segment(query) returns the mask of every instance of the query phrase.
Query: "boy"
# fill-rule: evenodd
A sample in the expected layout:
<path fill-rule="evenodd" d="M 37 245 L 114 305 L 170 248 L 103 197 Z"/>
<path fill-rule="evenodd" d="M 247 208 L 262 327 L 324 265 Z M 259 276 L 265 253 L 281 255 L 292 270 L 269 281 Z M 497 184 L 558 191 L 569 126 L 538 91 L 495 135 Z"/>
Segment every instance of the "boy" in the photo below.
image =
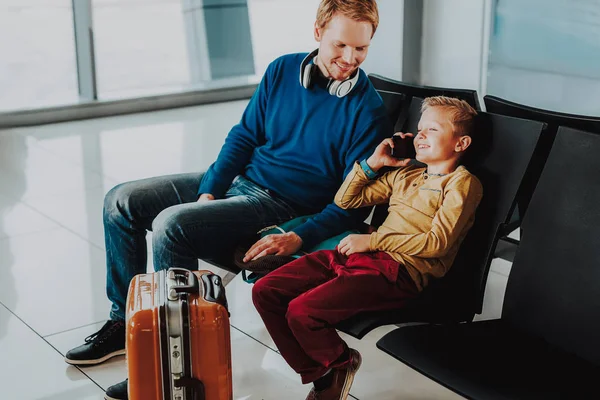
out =
<path fill-rule="evenodd" d="M 477 178 L 460 165 L 460 160 L 472 143 L 475 134 L 473 128 L 476 111 L 464 101 L 440 96 L 425 99 L 422 106 L 422 115 L 414 142 L 417 161 L 427 164 L 426 168 L 407 166 L 409 161 L 392 158 L 393 139 L 385 139 L 368 159 L 356 164 L 335 196 L 335 204 L 345 209 L 369 206 L 389 202 L 389 215 L 381 227 L 372 234 L 349 235 L 341 241 L 336 250 L 316 252 L 289 263 L 258 281 L 253 288 L 253 301 L 276 345 L 290 366 L 301 375 L 303 383 L 315 383 L 306 400 L 345 400 L 361 360 L 360 354 L 346 345 L 332 326 L 360 312 L 400 308 L 419 294 L 431 279 L 441 278 L 449 270 L 461 243 L 473 223 L 476 209 L 482 197 L 482 187 Z M 400 168 L 380 176 L 376 173 L 385 166 Z"/>

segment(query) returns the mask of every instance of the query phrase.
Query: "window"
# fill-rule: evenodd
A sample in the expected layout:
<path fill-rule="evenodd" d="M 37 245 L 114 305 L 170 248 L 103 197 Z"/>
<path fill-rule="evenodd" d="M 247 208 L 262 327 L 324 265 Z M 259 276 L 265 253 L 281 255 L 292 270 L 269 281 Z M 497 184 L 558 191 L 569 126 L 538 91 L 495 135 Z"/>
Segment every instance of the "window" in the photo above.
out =
<path fill-rule="evenodd" d="M 0 4 L 0 70 L 0 112 L 75 104 L 79 103 L 78 71 L 89 102 L 95 87 L 99 101 L 175 93 L 183 91 L 213 89 L 257 83 L 271 61 L 285 53 L 308 52 L 317 47 L 312 32 L 319 0 L 75 0 L 2 0 Z M 76 51 L 74 18 L 77 22 L 79 47 Z M 77 71 L 77 54 L 83 70 Z M 78 5 L 75 16 L 72 4 Z"/>
<path fill-rule="evenodd" d="M 71 0 L 3 0 L 0 4 L 0 74 L 0 111 L 36 108 L 74 103 L 78 101 L 77 73 L 75 59 L 73 20 Z"/>
<path fill-rule="evenodd" d="M 490 53 L 487 92 L 511 101 L 551 110 L 586 115 L 600 115 L 600 35 L 600 0 L 495 0 L 493 26 L 490 41 Z"/>

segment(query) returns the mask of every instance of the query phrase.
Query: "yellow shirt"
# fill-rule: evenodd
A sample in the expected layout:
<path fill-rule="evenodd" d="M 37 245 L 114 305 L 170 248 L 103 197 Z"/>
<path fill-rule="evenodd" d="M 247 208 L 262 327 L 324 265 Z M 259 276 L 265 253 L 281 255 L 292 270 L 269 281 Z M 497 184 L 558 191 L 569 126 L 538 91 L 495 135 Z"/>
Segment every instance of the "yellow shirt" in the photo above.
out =
<path fill-rule="evenodd" d="M 381 204 L 389 202 L 388 216 L 379 229 L 371 234 L 370 243 L 371 251 L 384 251 L 405 267 L 420 291 L 425 287 L 431 278 L 440 278 L 446 274 L 453 262 L 460 245 L 474 221 L 475 211 L 483 195 L 481 182 L 464 167 L 460 166 L 452 173 L 440 176 L 427 174 L 426 169 L 411 166 L 391 171 L 373 180 L 369 180 L 360 165 L 356 163 L 336 195 L 335 202 L 339 207 L 346 209 Z"/>

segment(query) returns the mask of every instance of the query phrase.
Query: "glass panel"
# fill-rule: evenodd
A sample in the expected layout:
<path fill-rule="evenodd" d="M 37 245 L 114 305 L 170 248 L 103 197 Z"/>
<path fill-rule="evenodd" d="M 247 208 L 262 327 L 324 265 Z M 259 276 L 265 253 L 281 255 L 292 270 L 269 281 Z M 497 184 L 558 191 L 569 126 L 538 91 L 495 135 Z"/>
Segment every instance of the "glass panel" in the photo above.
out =
<path fill-rule="evenodd" d="M 258 82 L 270 62 L 286 53 L 309 51 L 317 47 L 313 34 L 313 27 L 319 0 L 92 0 L 96 51 L 96 63 L 99 99 L 107 99 L 166 93 L 194 89 L 209 89 Z"/>
<path fill-rule="evenodd" d="M 99 98 L 130 97 L 156 92 L 170 92 L 179 90 L 189 83 L 189 71 L 181 0 L 92 0 L 97 85 Z"/>
<path fill-rule="evenodd" d="M 105 100 L 153 95 L 198 89 L 210 89 L 258 82 L 270 62 L 283 54 L 308 51 L 318 47 L 312 35 L 318 0 L 92 0 L 96 76 L 99 100 Z M 0 36 L 11 39 L 0 41 L 0 111 L 78 103 L 78 94 L 71 0 L 1 0 L 0 5 Z"/>
<path fill-rule="evenodd" d="M 494 11 L 494 24 L 491 37 L 487 92 L 509 100 L 546 109 L 585 115 L 600 115 L 600 31 L 600 0 L 496 0 Z"/>
<path fill-rule="evenodd" d="M 70 104 L 78 102 L 78 91 L 71 0 L 1 0 L 0 5 L 0 66 L 0 112 L 4 111 Z"/>

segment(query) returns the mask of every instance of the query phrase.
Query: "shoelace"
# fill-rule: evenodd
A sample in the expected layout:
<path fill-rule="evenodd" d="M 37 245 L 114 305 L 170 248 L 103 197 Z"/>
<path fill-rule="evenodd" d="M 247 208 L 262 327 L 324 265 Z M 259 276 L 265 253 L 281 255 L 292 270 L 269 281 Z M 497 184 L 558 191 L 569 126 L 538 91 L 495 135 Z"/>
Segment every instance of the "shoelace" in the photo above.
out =
<path fill-rule="evenodd" d="M 89 336 L 85 339 L 85 343 L 97 342 L 101 342 L 108 337 L 124 324 L 121 322 L 113 322 L 109 321 L 97 332 Z"/>

